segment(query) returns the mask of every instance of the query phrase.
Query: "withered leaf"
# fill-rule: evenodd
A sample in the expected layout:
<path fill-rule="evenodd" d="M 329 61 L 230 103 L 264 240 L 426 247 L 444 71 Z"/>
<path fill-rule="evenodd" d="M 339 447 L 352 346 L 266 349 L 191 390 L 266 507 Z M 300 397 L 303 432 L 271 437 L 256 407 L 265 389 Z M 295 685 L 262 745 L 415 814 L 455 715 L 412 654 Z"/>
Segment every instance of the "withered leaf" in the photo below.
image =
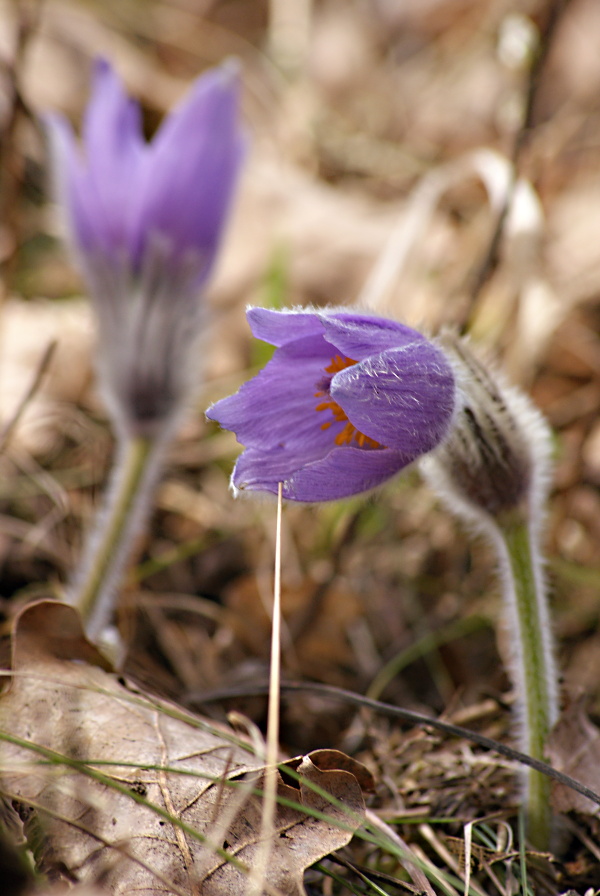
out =
<path fill-rule="evenodd" d="M 548 752 L 551 763 L 554 767 L 578 780 L 596 793 L 600 793 L 600 730 L 589 720 L 582 699 L 570 703 L 565 709 L 551 733 L 548 743 Z M 554 781 L 552 793 L 552 805 L 556 812 L 566 812 L 574 810 L 590 815 L 598 815 L 600 807 L 576 791 Z"/>
<path fill-rule="evenodd" d="M 46 867 L 67 868 L 72 880 L 84 884 L 101 883 L 108 893 L 117 894 L 236 894 L 245 891 L 246 874 L 256 857 L 261 826 L 263 765 L 247 743 L 228 729 L 158 701 L 116 678 L 96 649 L 86 641 L 75 609 L 54 601 L 41 601 L 24 609 L 14 624 L 10 684 L 0 698 L 0 773 L 3 795 L 36 812 L 46 839 Z M 318 751 L 290 761 L 300 780 L 278 780 L 278 795 L 300 806 L 278 805 L 266 884 L 269 893 L 302 894 L 304 869 L 347 843 L 363 819 L 364 805 L 359 780 L 369 783 L 368 771 L 336 751 Z M 18 740 L 38 746 L 37 753 Z M 44 748 L 65 758 L 60 762 Z"/>

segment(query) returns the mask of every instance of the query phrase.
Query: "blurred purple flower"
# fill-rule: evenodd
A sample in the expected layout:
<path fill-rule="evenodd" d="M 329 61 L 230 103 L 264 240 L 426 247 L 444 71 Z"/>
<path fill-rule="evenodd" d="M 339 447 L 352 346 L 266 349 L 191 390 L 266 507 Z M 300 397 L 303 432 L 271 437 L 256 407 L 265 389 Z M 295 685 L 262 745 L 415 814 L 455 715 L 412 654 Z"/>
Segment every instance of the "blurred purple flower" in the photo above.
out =
<path fill-rule="evenodd" d="M 123 85 L 107 61 L 99 60 L 95 65 L 93 93 L 84 118 L 81 152 L 68 122 L 58 114 L 47 115 L 58 198 L 65 212 L 70 243 L 85 276 L 99 320 L 99 374 L 105 395 L 118 427 L 129 434 L 150 435 L 175 415 L 195 378 L 194 345 L 202 327 L 200 294 L 213 266 L 244 152 L 244 141 L 238 121 L 238 79 L 235 65 L 226 64 L 203 75 L 164 122 L 150 144 L 143 139 L 139 105 L 124 94 Z"/>
<path fill-rule="evenodd" d="M 276 493 L 281 480 L 284 498 L 312 502 L 338 499 L 372 489 L 439 444 L 447 434 L 454 413 L 455 387 L 453 372 L 442 350 L 415 330 L 396 322 L 365 314 L 327 310 L 281 312 L 252 307 L 247 314 L 253 335 L 278 347 L 266 367 L 235 394 L 218 402 L 207 411 L 208 418 L 233 431 L 245 448 L 234 469 L 232 483 L 235 491 L 249 490 Z"/>

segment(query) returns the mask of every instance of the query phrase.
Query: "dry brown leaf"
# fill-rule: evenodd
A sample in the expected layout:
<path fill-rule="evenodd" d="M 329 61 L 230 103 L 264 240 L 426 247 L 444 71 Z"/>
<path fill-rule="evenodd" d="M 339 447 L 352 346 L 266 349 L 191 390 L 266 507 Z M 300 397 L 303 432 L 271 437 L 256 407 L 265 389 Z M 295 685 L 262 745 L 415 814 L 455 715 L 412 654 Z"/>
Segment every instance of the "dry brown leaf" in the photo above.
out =
<path fill-rule="evenodd" d="M 28 59 L 23 78 L 23 90 L 26 101 L 37 111 L 59 106 L 73 112 L 81 108 L 81 84 L 83 72 L 99 54 L 114 61 L 126 80 L 137 93 L 150 98 L 153 106 L 163 110 L 169 108 L 186 87 L 177 77 L 168 75 L 166 71 L 149 63 L 146 56 L 106 19 L 76 0 L 55 0 L 41 7 L 37 26 L 29 48 Z M 13 27 L 10 1 L 0 0 L 0 22 L 6 28 Z"/>
<path fill-rule="evenodd" d="M 26 607 L 16 620 L 12 643 L 12 673 L 10 685 L 0 699 L 0 731 L 64 755 L 71 763 L 39 764 L 42 757 L 19 745 L 3 742 L 0 747 L 2 790 L 27 815 L 34 809 L 45 834 L 45 870 L 67 869 L 76 882 L 93 884 L 101 878 L 109 893 L 163 894 L 236 894 L 245 891 L 245 874 L 199 838 L 206 839 L 250 869 L 258 848 L 262 802 L 252 791 L 261 788 L 262 766 L 245 742 L 228 729 L 183 713 L 132 688 L 112 674 L 96 649 L 85 640 L 76 610 L 59 602 L 43 601 Z M 302 894 L 304 869 L 348 842 L 363 818 L 364 806 L 359 779 L 369 785 L 369 773 L 336 751 L 318 751 L 288 763 L 301 779 L 280 780 L 278 794 L 312 812 L 327 814 L 327 821 L 290 806 L 279 806 L 276 821 L 277 837 L 271 848 L 267 882 L 270 892 Z M 77 768 L 78 761 L 95 770 L 95 779 Z M 311 784 L 332 796 L 335 806 Z"/>
<path fill-rule="evenodd" d="M 86 392 L 91 381 L 92 318 L 89 306 L 83 301 L 56 303 L 45 301 L 23 301 L 13 298 L 3 304 L 0 361 L 0 426 L 6 424 L 20 404 L 50 342 L 56 339 L 57 349 L 39 389 L 28 404 L 13 436 L 19 446 L 32 453 L 47 450 L 55 443 L 56 434 L 64 425 L 65 405 L 77 403 Z"/>
<path fill-rule="evenodd" d="M 582 699 L 577 699 L 568 705 L 551 733 L 548 745 L 548 753 L 552 765 L 559 770 L 573 777 L 597 793 L 600 793 L 600 730 L 588 718 Z M 599 806 L 575 791 L 560 784 L 555 783 L 553 787 L 552 802 L 555 811 L 564 813 L 573 810 L 590 815 L 598 815 Z"/>
<path fill-rule="evenodd" d="M 103 888 L 99 886 L 77 885 L 70 890 L 70 896 L 106 896 L 106 892 Z M 31 893 L 28 891 L 27 896 L 64 896 L 64 888 L 60 885 L 57 887 L 51 886 L 47 888 L 43 886 L 39 889 L 37 889 Z"/>

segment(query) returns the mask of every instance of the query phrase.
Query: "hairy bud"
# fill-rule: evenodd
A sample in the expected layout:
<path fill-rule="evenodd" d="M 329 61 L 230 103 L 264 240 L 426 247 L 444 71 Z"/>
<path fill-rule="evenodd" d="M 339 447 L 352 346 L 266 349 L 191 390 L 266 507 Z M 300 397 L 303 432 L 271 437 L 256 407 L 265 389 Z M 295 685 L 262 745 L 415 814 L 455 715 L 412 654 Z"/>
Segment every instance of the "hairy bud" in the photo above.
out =
<path fill-rule="evenodd" d="M 458 397 L 454 423 L 447 438 L 434 452 L 422 461 L 423 472 L 452 510 L 479 528 L 488 528 L 493 522 L 515 513 L 539 522 L 547 492 L 551 441 L 549 429 L 543 417 L 520 391 L 506 384 L 500 376 L 491 374 L 471 351 L 465 341 L 446 332 L 438 342 L 445 351 L 456 378 Z"/>

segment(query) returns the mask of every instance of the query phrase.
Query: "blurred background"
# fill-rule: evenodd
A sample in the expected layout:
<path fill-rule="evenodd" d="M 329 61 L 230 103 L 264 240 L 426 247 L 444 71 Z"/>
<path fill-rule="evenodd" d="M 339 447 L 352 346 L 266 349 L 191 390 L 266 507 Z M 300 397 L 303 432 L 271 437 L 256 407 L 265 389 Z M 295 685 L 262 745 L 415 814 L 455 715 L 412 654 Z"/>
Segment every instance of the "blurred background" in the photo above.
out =
<path fill-rule="evenodd" d="M 102 494 L 112 455 L 112 437 L 93 382 L 94 327 L 82 284 L 63 247 L 60 219 L 49 191 L 48 162 L 39 115 L 61 109 L 78 127 L 88 95 L 92 59 L 109 56 L 131 93 L 141 101 L 148 137 L 198 73 L 232 55 L 243 64 L 244 118 L 252 147 L 216 276 L 210 288 L 212 318 L 205 345 L 205 379 L 170 456 L 156 499 L 156 509 L 121 598 L 118 624 L 129 647 L 127 670 L 161 693 L 199 707 L 204 696 L 266 680 L 274 532 L 273 504 L 232 500 L 227 483 L 238 448 L 234 437 L 203 421 L 207 404 L 232 391 L 269 358 L 266 346 L 251 342 L 244 314 L 245 305 L 359 304 L 434 332 L 445 324 L 458 327 L 536 401 L 554 428 L 556 468 L 547 529 L 548 566 L 561 667 L 569 694 L 584 694 L 592 711 L 600 714 L 600 337 L 600 4 L 593 0 L 151 0 L 0 0 L 0 335 L 0 426 L 6 427 L 36 378 L 52 340 L 57 345 L 17 425 L 4 435 L 0 465 L 0 607 L 6 620 L 26 599 L 60 594 Z M 491 555 L 453 522 L 413 471 L 373 495 L 322 507 L 287 506 L 284 515 L 284 675 L 333 684 L 470 723 L 493 736 L 505 735 L 510 697 L 495 629 L 500 606 Z M 362 724 L 354 711 L 312 696 L 285 701 L 282 742 L 292 753 L 322 745 L 361 751 L 379 774 L 398 774 L 404 745 L 385 722 Z M 219 717 L 234 706 L 264 724 L 264 699 L 239 696 L 202 705 Z M 413 803 L 441 800 L 423 783 Z M 458 801 L 476 811 L 477 785 Z M 377 674 L 395 657 L 387 682 Z M 486 808 L 504 798 L 488 791 Z"/>

